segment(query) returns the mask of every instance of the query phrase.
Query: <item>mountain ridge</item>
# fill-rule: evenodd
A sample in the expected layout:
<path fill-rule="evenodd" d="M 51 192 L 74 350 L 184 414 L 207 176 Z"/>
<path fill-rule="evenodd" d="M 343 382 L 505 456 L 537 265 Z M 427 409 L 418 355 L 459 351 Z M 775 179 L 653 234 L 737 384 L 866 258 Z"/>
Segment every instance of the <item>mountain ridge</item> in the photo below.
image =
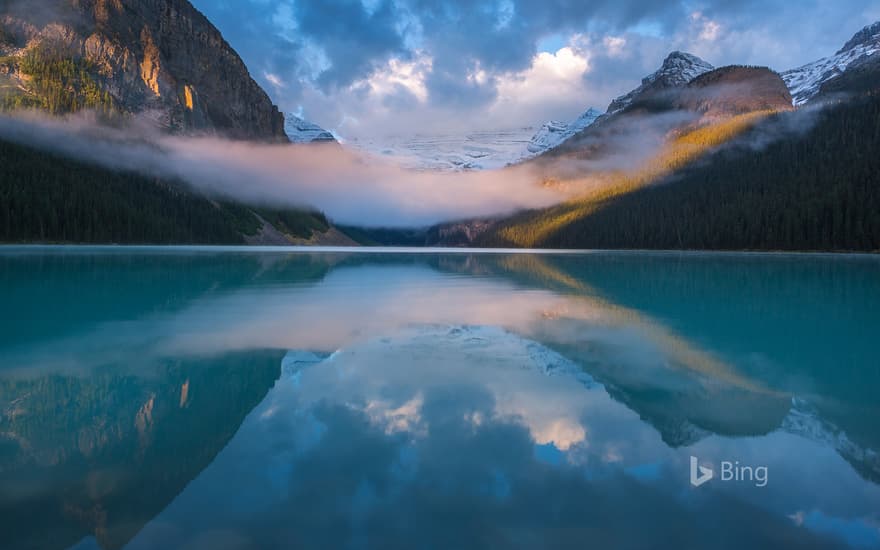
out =
<path fill-rule="evenodd" d="M 609 115 L 622 111 L 639 99 L 654 93 L 671 88 L 682 87 L 698 76 L 716 68 L 695 55 L 679 51 L 673 51 L 666 57 L 657 71 L 643 78 L 639 86 L 627 93 L 614 99 L 609 105 L 607 111 Z"/>
<path fill-rule="evenodd" d="M 793 97 L 794 105 L 799 106 L 806 104 L 819 95 L 823 86 L 843 76 L 851 66 L 864 62 L 868 58 L 875 56 L 880 49 L 880 20 L 861 29 L 833 55 L 780 73 L 789 88 Z"/>

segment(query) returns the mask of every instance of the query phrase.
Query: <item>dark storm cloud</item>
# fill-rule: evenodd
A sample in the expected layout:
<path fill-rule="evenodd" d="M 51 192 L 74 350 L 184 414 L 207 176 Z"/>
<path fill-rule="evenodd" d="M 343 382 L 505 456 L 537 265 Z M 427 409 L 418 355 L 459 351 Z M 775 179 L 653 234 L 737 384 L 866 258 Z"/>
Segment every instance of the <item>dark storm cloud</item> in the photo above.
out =
<path fill-rule="evenodd" d="M 671 22 L 681 11 L 681 7 L 667 2 L 645 1 L 618 2 L 606 1 L 586 2 L 526 0 L 448 0 L 441 2 L 426 0 L 400 0 L 401 9 L 419 22 L 422 33 L 423 46 L 434 59 L 434 69 L 427 82 L 430 97 L 437 103 L 468 106 L 488 103 L 495 99 L 496 91 L 493 75 L 525 70 L 530 66 L 540 39 L 551 34 L 581 32 L 593 27 L 609 30 L 619 30 L 649 17 Z M 467 80 L 476 71 L 484 71 L 488 77 L 482 81 Z"/>
<path fill-rule="evenodd" d="M 628 0 L 318 0 L 192 0 L 228 37 L 258 79 L 287 111 L 305 104 L 312 118 L 331 126 L 348 117 L 363 118 L 364 105 L 349 104 L 352 83 L 364 86 L 365 79 L 394 59 L 406 62 L 426 55 L 433 63 L 424 76 L 423 109 L 488 108 L 498 97 L 499 78 L 529 69 L 542 41 L 553 36 L 562 44 L 578 34 L 590 37 L 590 87 L 600 99 L 590 98 L 567 114 L 574 115 L 594 102 L 603 108 L 608 100 L 637 84 L 640 77 L 656 68 L 671 49 L 687 49 L 716 65 L 739 63 L 766 65 L 781 71 L 831 54 L 862 26 L 880 18 L 880 9 L 875 0 L 803 0 L 706 0 L 702 1 Z M 413 106 L 412 90 L 390 86 L 393 97 L 382 99 L 382 106 Z M 603 36 L 627 36 L 626 53 L 610 56 L 602 47 Z"/>
<path fill-rule="evenodd" d="M 317 79 L 319 84 L 326 89 L 348 85 L 371 72 L 377 61 L 383 60 L 391 55 L 404 53 L 402 31 L 399 27 L 400 14 L 390 0 L 382 0 L 370 10 L 359 0 L 322 0 L 318 1 L 299 1 L 294 4 L 294 14 L 302 36 L 320 46 L 330 61 L 330 67 L 323 71 Z"/>
<path fill-rule="evenodd" d="M 301 89 L 300 80 L 301 60 L 303 56 L 301 41 L 285 32 L 277 17 L 276 2 L 261 0 L 248 0 L 231 2 L 207 0 L 194 0 L 193 4 L 208 17 L 211 22 L 220 29 L 226 39 L 240 54 L 254 77 L 271 92 L 273 91 L 265 77 L 266 73 L 287 75 L 285 93 L 291 97 L 298 96 Z"/>
<path fill-rule="evenodd" d="M 303 75 L 303 66 L 315 61 L 307 57 L 314 54 L 302 46 L 306 41 L 316 46 L 326 55 L 329 65 L 316 76 L 316 83 L 325 90 L 348 85 L 369 75 L 375 67 L 393 56 L 404 57 L 411 51 L 404 45 L 426 50 L 435 60 L 435 73 L 428 84 L 430 92 L 440 101 L 469 104 L 489 101 L 495 96 L 492 79 L 482 84 L 462 82 L 470 72 L 478 68 L 492 74 L 523 70 L 529 66 L 539 40 L 549 34 L 585 31 L 589 26 L 606 30 L 620 29 L 650 17 L 670 22 L 683 13 L 680 5 L 649 0 L 577 2 L 566 0 L 449 0 L 445 1 L 411 0 L 364 2 L 360 0 L 284 1 L 246 0 L 235 3 L 194 0 L 195 4 L 219 27 L 252 67 L 283 75 Z M 284 30 L 283 11 L 288 8 L 296 28 Z"/>

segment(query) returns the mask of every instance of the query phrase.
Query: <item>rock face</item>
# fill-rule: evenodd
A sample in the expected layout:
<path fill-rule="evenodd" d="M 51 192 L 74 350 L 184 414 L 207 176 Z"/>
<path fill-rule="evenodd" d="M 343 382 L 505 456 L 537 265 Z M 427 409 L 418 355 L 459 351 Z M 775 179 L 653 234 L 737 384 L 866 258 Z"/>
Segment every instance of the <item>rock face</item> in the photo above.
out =
<path fill-rule="evenodd" d="M 241 59 L 212 24 L 186 0 L 42 0 L 35 2 L 7 2 L 0 13 L 0 46 L 9 59 L 23 59 L 29 53 L 44 47 L 83 66 L 103 93 L 108 93 L 116 109 L 147 119 L 167 131 L 189 134 L 213 134 L 238 139 L 270 141 L 286 141 L 283 116 L 251 76 Z M 28 78 L 13 66 L 6 66 L 24 92 L 34 93 L 28 86 Z"/>
<path fill-rule="evenodd" d="M 334 136 L 328 131 L 315 124 L 289 113 L 285 118 L 285 131 L 287 135 L 292 143 L 307 143 L 336 142 Z"/>
<path fill-rule="evenodd" d="M 727 66 L 702 74 L 688 84 L 677 103 L 676 107 L 710 116 L 721 116 L 736 115 L 755 111 L 770 110 L 778 111 L 792 109 L 792 98 L 786 85 L 780 75 L 764 67 Z"/>
<path fill-rule="evenodd" d="M 818 95 L 825 88 L 835 89 L 833 81 L 841 77 L 851 68 L 859 68 L 864 69 L 868 64 L 868 60 L 880 51 L 880 21 L 864 28 L 858 32 L 837 52 L 833 55 L 795 69 L 783 72 L 782 77 L 791 91 L 795 105 L 803 105 Z"/>
<path fill-rule="evenodd" d="M 714 69 L 712 65 L 694 55 L 678 51 L 674 51 L 667 56 L 662 65 L 657 71 L 643 79 L 641 85 L 628 93 L 613 100 L 607 110 L 607 114 L 613 114 L 626 108 L 635 102 L 672 88 L 683 87 L 695 78 Z"/>

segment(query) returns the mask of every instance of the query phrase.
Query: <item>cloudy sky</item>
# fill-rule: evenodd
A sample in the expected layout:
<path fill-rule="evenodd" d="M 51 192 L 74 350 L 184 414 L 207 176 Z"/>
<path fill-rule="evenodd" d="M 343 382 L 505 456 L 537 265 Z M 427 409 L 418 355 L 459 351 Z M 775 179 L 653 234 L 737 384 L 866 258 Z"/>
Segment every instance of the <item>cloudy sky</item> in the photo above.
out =
<path fill-rule="evenodd" d="M 717 66 L 734 63 L 755 64 L 785 70 L 833 53 L 861 27 L 880 19 L 880 4 L 875 0 L 727 0 L 705 1 L 645 0 L 192 0 L 220 29 L 245 60 L 252 73 L 284 111 L 297 113 L 345 137 L 438 133 L 532 126 L 550 119 L 571 120 L 591 105 L 604 110 L 612 98 L 636 86 L 641 77 L 656 69 L 670 50 L 690 51 Z"/>

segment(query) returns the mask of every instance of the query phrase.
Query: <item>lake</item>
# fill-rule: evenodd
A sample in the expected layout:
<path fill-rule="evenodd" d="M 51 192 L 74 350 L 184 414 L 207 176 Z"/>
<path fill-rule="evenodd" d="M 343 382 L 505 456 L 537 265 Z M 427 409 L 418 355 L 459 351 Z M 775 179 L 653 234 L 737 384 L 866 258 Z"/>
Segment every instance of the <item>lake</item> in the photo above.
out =
<path fill-rule="evenodd" d="M 379 548 L 880 548 L 880 258 L 874 256 L 634 253 L 535 254 L 510 252 L 203 248 L 4 247 L 0 257 L 0 548 L 24 548 Z"/>

